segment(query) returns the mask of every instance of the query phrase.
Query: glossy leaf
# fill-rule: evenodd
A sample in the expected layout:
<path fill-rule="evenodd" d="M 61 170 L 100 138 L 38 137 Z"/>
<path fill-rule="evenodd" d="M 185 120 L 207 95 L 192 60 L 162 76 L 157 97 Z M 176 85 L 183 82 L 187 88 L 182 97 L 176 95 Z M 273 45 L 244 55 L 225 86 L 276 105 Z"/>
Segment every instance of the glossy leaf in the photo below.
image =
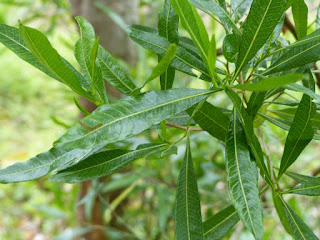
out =
<path fill-rule="evenodd" d="M 283 204 L 281 198 L 277 192 L 273 191 L 272 190 L 272 194 L 274 205 L 275 207 L 280 220 L 285 230 L 291 235 L 293 235 L 292 234 L 289 222 L 287 218 L 285 210 L 283 206 Z"/>
<path fill-rule="evenodd" d="M 203 229 L 199 196 L 197 184 L 197 180 L 195 175 L 191 153 L 189 141 L 188 139 L 187 143 L 185 156 L 179 173 L 177 191 L 176 197 L 175 214 L 175 239 L 178 240 L 182 239 L 191 240 L 203 240 Z"/>
<path fill-rule="evenodd" d="M 314 178 L 304 182 L 298 186 L 284 192 L 284 194 L 296 194 L 312 196 L 319 196 L 320 194 L 320 178 Z"/>
<path fill-rule="evenodd" d="M 304 149 L 312 139 L 314 134 L 314 131 L 311 125 L 311 119 L 313 115 L 314 115 L 316 111 L 316 107 L 312 100 L 309 96 L 305 95 L 302 98 L 291 126 L 286 140 L 284 152 L 281 160 L 281 164 L 278 177 L 279 179 L 281 176 L 287 169 L 298 157 Z"/>
<path fill-rule="evenodd" d="M 186 29 L 197 48 L 205 64 L 207 65 L 209 44 L 209 39 L 208 34 L 204 25 L 198 13 L 193 5 L 189 1 L 181 0 L 169 0 L 178 15 L 180 19 L 182 26 Z"/>
<path fill-rule="evenodd" d="M 0 183 L 7 183 L 20 182 L 32 180 L 36 179 L 45 175 L 54 170 L 53 165 L 57 167 L 61 168 L 65 165 L 72 164 L 81 160 L 87 157 L 93 151 L 90 149 L 85 150 L 74 148 L 76 149 L 68 150 L 61 149 L 53 148 L 46 152 L 40 154 L 24 162 L 19 162 L 0 170 Z"/>
<path fill-rule="evenodd" d="M 296 31 L 298 38 L 299 40 L 307 35 L 308 21 L 308 8 L 304 1 L 305 0 L 294 0 L 292 4 L 292 12 L 295 25 Z"/>
<path fill-rule="evenodd" d="M 243 26 L 243 30 L 242 39 L 240 45 L 239 55 L 237 60 L 236 69 L 237 69 L 234 78 L 236 78 L 245 65 L 251 60 L 258 51 L 265 43 L 272 33 L 274 29 L 278 23 L 285 9 L 286 0 L 263 0 L 259 1 L 253 1 L 247 18 Z"/>
<path fill-rule="evenodd" d="M 165 0 L 165 1 L 164 5 L 159 14 L 158 30 L 160 36 L 165 38 L 171 43 L 173 43 L 178 44 L 179 42 L 178 25 L 179 27 L 179 18 L 178 16 L 171 5 L 169 0 Z M 166 70 L 160 77 L 160 82 L 161 88 L 162 90 L 166 90 L 172 88 L 175 76 L 175 70 L 173 67 L 169 66 Z M 161 57 L 158 58 L 161 59 Z"/>
<path fill-rule="evenodd" d="M 132 31 L 130 34 L 131 39 L 138 43 L 143 47 L 161 56 L 163 56 L 167 50 L 171 43 L 165 38 L 161 37 L 151 30 L 147 31 L 145 28 L 141 28 L 141 26 L 134 25 L 130 27 Z M 171 62 L 170 65 L 180 71 L 192 76 L 196 76 L 190 69 L 194 69 L 200 72 L 205 76 L 199 77 L 207 81 L 211 81 L 210 75 L 204 63 L 199 59 L 181 47 L 179 45 L 177 48 L 177 53 L 175 57 Z"/>
<path fill-rule="evenodd" d="M 207 102 L 204 102 L 198 111 L 194 114 L 193 119 L 198 123 L 200 127 L 206 131 L 211 135 L 216 138 L 224 142 L 226 140 L 228 129 L 230 119 L 218 108 Z M 187 110 L 187 111 L 189 115 L 193 115 L 192 114 L 195 109 L 195 107 L 193 107 Z"/>
<path fill-rule="evenodd" d="M 55 175 L 50 178 L 49 181 L 56 182 L 61 182 L 72 183 L 81 181 L 85 181 L 108 175 L 113 173 L 121 169 L 133 161 L 137 159 L 153 153 L 165 150 L 168 146 L 168 144 L 145 144 L 138 146 L 136 150 L 130 151 L 131 150 L 114 149 L 103 151 L 95 154 L 75 165 L 71 167 L 59 172 Z"/>
<path fill-rule="evenodd" d="M 320 28 L 312 33 L 300 40 L 294 43 L 283 49 L 285 50 L 284 54 L 273 63 L 271 65 L 263 74 L 266 75 L 297 68 L 306 64 L 315 62 L 320 59 Z"/>
<path fill-rule="evenodd" d="M 208 219 L 203 223 L 204 233 L 204 235 L 205 239 L 212 240 L 220 240 L 224 235 L 228 233 L 229 230 L 233 228 L 233 227 L 240 219 L 238 214 L 235 210 L 235 209 L 232 205 L 222 210 Z"/>
<path fill-rule="evenodd" d="M 226 165 L 229 194 L 233 204 L 241 219 L 245 226 L 249 229 L 256 239 L 261 239 L 263 234 L 262 206 L 260 201 L 258 185 L 255 171 L 255 165 L 251 161 L 249 147 L 246 140 L 246 136 L 241 124 L 241 121 L 235 108 L 229 126 L 228 137 L 226 143 Z"/>
<path fill-rule="evenodd" d="M 89 127 L 96 128 L 89 132 L 79 124 L 67 131 L 55 144 L 67 148 L 79 147 L 79 148 L 103 147 L 110 143 L 116 142 L 134 136 L 143 131 L 189 108 L 210 95 L 214 91 L 190 89 L 171 89 L 173 90 L 153 91 L 135 96 L 128 97 L 111 105 L 105 105 L 101 106 L 90 115 L 82 119 L 82 123 Z"/>
<path fill-rule="evenodd" d="M 271 89 L 278 88 L 283 86 L 297 81 L 302 79 L 304 75 L 293 73 L 291 74 L 267 78 L 262 79 L 254 83 L 240 84 L 236 85 L 235 88 L 237 89 L 251 91 L 259 92 L 263 92 L 267 91 Z"/>
<path fill-rule="evenodd" d="M 223 41 L 222 52 L 227 61 L 234 63 L 236 62 L 239 49 L 237 40 L 234 34 L 230 34 L 226 35 Z"/>
<path fill-rule="evenodd" d="M 57 77 L 48 69 L 42 64 L 36 60 L 24 42 L 19 32 L 19 29 L 3 24 L 0 24 L 0 42 L 17 55 L 18 57 L 27 62 L 41 71 L 53 78 L 61 82 L 61 80 Z"/>
<path fill-rule="evenodd" d="M 24 26 L 20 23 L 20 33 L 24 41 L 32 53 L 35 58 L 48 69 L 58 78 L 67 85 L 74 91 L 80 95 L 88 99 L 91 99 L 90 95 L 83 89 L 88 86 L 84 79 L 81 76 L 70 64 L 68 65 L 63 61 L 61 57 L 58 53 L 51 45 L 45 35 L 35 29 Z"/>
<path fill-rule="evenodd" d="M 318 238 L 316 236 L 309 227 L 309 226 L 304 223 L 303 221 L 293 209 L 284 201 L 282 197 L 280 197 L 281 200 L 286 213 L 287 218 L 290 226 L 293 237 L 297 240 L 318 240 Z"/>
<path fill-rule="evenodd" d="M 230 28 L 236 32 L 240 37 L 241 33 L 237 26 L 231 18 L 226 9 L 219 4 L 218 0 L 191 0 L 192 4 L 199 9 L 205 12 L 215 19 L 216 15 L 219 18 L 226 28 Z"/>
<path fill-rule="evenodd" d="M 136 87 L 135 85 L 127 74 L 122 70 L 120 66 L 107 50 L 100 46 L 98 52 L 98 58 L 100 65 L 102 73 L 103 78 L 115 88 L 121 92 L 125 94 L 129 95 L 133 92 Z"/>
<path fill-rule="evenodd" d="M 299 174 L 294 172 L 286 171 L 285 174 L 296 181 L 296 182 L 300 183 L 304 183 L 310 180 L 316 179 L 315 178 L 314 176 L 310 176 Z"/>

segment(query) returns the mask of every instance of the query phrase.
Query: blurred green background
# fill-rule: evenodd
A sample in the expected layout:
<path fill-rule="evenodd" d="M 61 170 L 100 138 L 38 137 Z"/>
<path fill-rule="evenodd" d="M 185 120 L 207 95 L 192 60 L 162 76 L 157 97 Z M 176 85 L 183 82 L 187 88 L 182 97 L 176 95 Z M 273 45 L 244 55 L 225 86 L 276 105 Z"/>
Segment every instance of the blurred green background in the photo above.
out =
<path fill-rule="evenodd" d="M 126 191 L 124 209 L 121 216 L 111 213 L 111 218 L 116 220 L 118 227 L 103 227 L 111 239 L 173 239 L 173 221 L 172 217 L 174 205 L 176 181 L 184 150 L 184 141 L 178 147 L 178 154 L 168 158 L 154 160 L 142 159 L 135 162 L 130 170 L 106 178 L 107 184 L 94 182 L 92 190 L 81 203 L 76 202 L 79 185 L 61 184 L 46 182 L 46 178 L 24 183 L 0 185 L 0 240 L 59 239 L 68 240 L 94 226 L 88 225 L 81 229 L 77 224 L 76 209 L 79 204 L 84 204 L 88 212 L 97 193 L 104 204 L 104 218 L 106 222 L 110 221 L 107 209 L 110 204 L 107 197 L 109 192 L 119 189 Z M 16 162 L 25 160 L 51 148 L 52 143 L 65 131 L 65 126 L 73 125 L 77 121 L 79 112 L 73 101 L 74 96 L 68 88 L 25 63 L 0 44 L 0 167 L 5 167 Z M 18 1 L 0 0 L 0 22 L 17 27 L 19 18 L 25 24 L 39 29 L 46 34 L 58 52 L 76 66 L 72 48 L 78 37 L 77 28 L 72 18 L 68 0 L 24 0 Z M 227 191 L 225 168 L 223 157 L 224 146 L 205 133 L 191 134 L 193 158 L 197 174 L 204 220 L 231 203 Z M 290 204 L 320 237 L 320 199 L 292 195 L 287 197 Z M 279 221 L 273 206 L 271 194 L 268 192 L 262 196 L 265 209 L 265 239 L 292 239 L 285 232 Z M 279 163 L 283 148 L 279 147 L 285 139 L 286 132 L 265 122 L 262 129 L 275 163 Z M 157 56 L 138 47 L 139 60 L 136 68 L 131 69 L 123 63 L 138 83 L 142 83 L 144 78 L 150 74 L 157 61 Z M 311 146 L 302 154 L 303 164 L 299 162 L 290 169 L 303 174 L 309 174 L 319 166 L 319 146 L 313 141 Z M 141 24 L 157 27 L 157 12 L 161 8 L 162 0 L 150 1 L 140 1 L 139 13 Z M 178 73 L 175 87 L 198 87 L 207 84 Z M 224 35 L 222 28 L 216 22 L 203 15 L 210 33 L 215 32 L 218 46 L 221 46 Z M 157 138 L 159 133 L 157 129 L 145 133 L 139 138 L 130 139 L 123 144 L 129 147 L 140 142 L 153 141 Z M 239 222 L 225 239 L 252 239 L 250 235 Z M 213 100 L 215 105 L 222 107 L 231 106 L 224 95 L 217 95 Z M 310 1 L 310 22 L 314 22 L 318 1 Z M 176 129 L 170 129 L 174 139 L 179 139 L 183 132 Z M 294 41 L 289 32 L 284 36 Z M 157 89 L 159 84 L 155 83 L 151 88 Z M 288 185 L 293 183 L 288 179 Z"/>

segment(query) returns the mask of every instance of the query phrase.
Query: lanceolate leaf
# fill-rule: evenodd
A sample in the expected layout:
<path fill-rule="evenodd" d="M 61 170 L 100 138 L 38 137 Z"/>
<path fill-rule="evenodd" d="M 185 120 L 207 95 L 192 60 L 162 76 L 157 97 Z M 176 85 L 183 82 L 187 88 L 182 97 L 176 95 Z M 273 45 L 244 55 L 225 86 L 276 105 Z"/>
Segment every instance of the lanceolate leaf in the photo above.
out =
<path fill-rule="evenodd" d="M 319 196 L 320 194 L 320 178 L 314 178 L 310 180 L 302 183 L 302 184 L 296 187 L 291 189 L 284 192 L 284 194 L 289 194 L 287 193 L 296 194 L 312 196 Z"/>
<path fill-rule="evenodd" d="M 285 174 L 296 181 L 296 182 L 300 183 L 304 183 L 314 179 L 317 178 L 313 176 L 309 176 L 300 174 L 294 172 L 286 171 Z"/>
<path fill-rule="evenodd" d="M 82 123 L 95 129 L 89 132 L 79 124 L 72 128 L 55 143 L 66 148 L 71 148 L 75 147 L 84 148 L 88 148 L 102 146 L 134 136 L 143 131 L 189 108 L 209 96 L 214 91 L 190 89 L 170 89 L 172 90 L 152 91 L 135 96 L 128 97 L 111 105 L 103 105 L 96 110 L 90 115 L 82 119 Z"/>
<path fill-rule="evenodd" d="M 320 59 L 320 28 L 297 42 L 292 44 L 285 48 L 284 54 L 276 61 L 263 73 L 264 75 L 271 74 L 292 69 L 297 68 L 306 64 L 315 62 Z"/>
<path fill-rule="evenodd" d="M 231 13 L 233 17 L 233 19 L 239 20 L 244 15 L 247 10 L 251 5 L 253 0 L 232 0 L 231 3 Z"/>
<path fill-rule="evenodd" d="M 316 24 L 316 28 L 319 29 L 320 29 L 320 4 L 319 7 L 317 9 L 317 13 Z"/>
<path fill-rule="evenodd" d="M 307 35 L 308 21 L 308 8 L 304 1 L 305 0 L 294 0 L 292 4 L 292 12 L 296 30 L 298 38 L 299 40 Z"/>
<path fill-rule="evenodd" d="M 316 107 L 312 100 L 309 96 L 305 95 L 302 98 L 296 113 L 296 115 L 291 126 L 286 140 L 284 152 L 281 160 L 281 164 L 278 177 L 279 179 L 281 176 L 294 161 L 296 160 L 303 150 L 313 138 L 314 132 L 310 121 L 312 117 L 316 111 Z"/>
<path fill-rule="evenodd" d="M 318 238 L 316 236 L 308 226 L 303 221 L 293 209 L 285 202 L 281 196 L 280 196 L 283 206 L 285 210 L 288 221 L 289 222 L 293 237 L 297 240 L 318 240 Z"/>
<path fill-rule="evenodd" d="M 253 92 L 250 97 L 247 107 L 247 111 L 249 116 L 250 116 L 252 120 L 254 120 L 259 110 L 262 106 L 265 98 L 266 93 L 264 92 Z"/>
<path fill-rule="evenodd" d="M 220 240 L 240 219 L 238 214 L 233 206 L 229 206 L 211 217 L 204 222 L 203 225 L 204 231 L 204 235 L 205 239 L 212 240 Z"/>
<path fill-rule="evenodd" d="M 100 46 L 98 52 L 98 58 L 100 65 L 102 73 L 103 78 L 114 87 L 121 92 L 125 94 L 130 95 L 136 88 L 135 84 L 132 81 L 129 77 L 120 67 L 120 66 L 107 50 Z"/>
<path fill-rule="evenodd" d="M 261 239 L 263 234 L 262 207 L 260 200 L 257 180 L 255 171 L 255 165 L 251 161 L 249 147 L 246 140 L 246 136 L 241 124 L 241 121 L 237 112 L 235 108 L 229 126 L 228 136 L 226 144 L 226 164 L 228 187 L 230 196 L 233 204 L 241 219 L 244 224 L 252 233 L 256 239 Z"/>
<path fill-rule="evenodd" d="M 240 37 L 241 33 L 237 26 L 231 18 L 225 8 L 224 8 L 219 4 L 218 0 L 191 0 L 194 6 L 205 12 L 214 18 L 216 17 L 217 15 L 226 28 L 232 28 Z"/>
<path fill-rule="evenodd" d="M 199 51 L 200 54 L 205 64 L 207 64 L 207 60 L 208 56 L 207 55 L 209 47 L 209 38 L 207 32 L 203 23 L 199 15 L 194 7 L 189 1 L 183 0 L 170 0 L 171 3 L 179 17 L 183 27 L 186 29 L 193 41 Z"/>
<path fill-rule="evenodd" d="M 256 91 L 262 92 L 267 91 L 271 89 L 278 88 L 284 85 L 292 83 L 302 79 L 304 75 L 293 73 L 291 74 L 267 78 L 262 79 L 255 83 L 250 84 L 250 83 L 245 84 L 241 85 L 241 84 L 235 86 L 236 89 L 238 89 L 258 92 Z"/>
<path fill-rule="evenodd" d="M 280 220 L 284 228 L 288 233 L 292 235 L 292 234 L 289 222 L 282 202 L 281 197 L 277 191 L 276 193 L 273 189 L 272 191 L 272 195 L 274 204 L 275 207 Z"/>
<path fill-rule="evenodd" d="M 309 96 L 314 99 L 316 99 L 319 103 L 320 101 L 320 96 L 316 94 L 313 90 L 310 90 L 310 89 L 303 86 L 299 85 L 295 83 L 290 83 L 292 84 L 285 85 L 284 88 L 286 88 L 286 89 L 294 91 L 303 93 Z"/>
<path fill-rule="evenodd" d="M 34 57 L 48 69 L 57 77 L 74 91 L 85 98 L 90 99 L 90 95 L 83 89 L 87 87 L 87 84 L 80 74 L 77 74 L 76 70 L 69 64 L 68 65 L 63 61 L 61 57 L 58 53 L 51 45 L 45 35 L 38 31 L 38 30 L 23 26 L 24 25 L 20 24 L 20 33 L 24 41 L 32 53 Z"/>
<path fill-rule="evenodd" d="M 0 24 L 0 42 L 3 44 L 13 52 L 20 58 L 25 61 L 37 68 L 41 71 L 53 78 L 59 81 L 62 81 L 57 77 L 48 69 L 42 64 L 36 60 L 24 42 L 19 32 L 19 29 L 9 26 L 2 24 Z"/>
<path fill-rule="evenodd" d="M 27 181 L 31 180 L 36 179 L 45 175 L 54 170 L 51 166 L 57 163 L 56 166 L 60 168 L 67 164 L 71 164 L 87 157 L 93 151 L 90 149 L 82 150 L 77 148 L 70 150 L 53 148 L 46 152 L 40 154 L 36 156 L 25 162 L 20 162 L 12 165 L 6 168 L 0 170 L 0 183 L 9 183 Z"/>
<path fill-rule="evenodd" d="M 204 102 L 199 110 L 194 114 L 193 119 L 198 123 L 200 127 L 206 131 L 211 135 L 216 138 L 224 142 L 226 139 L 230 119 L 218 108 L 207 102 Z M 193 115 L 192 114 L 195 109 L 195 107 L 193 107 L 187 110 L 187 111 L 189 115 Z"/>
<path fill-rule="evenodd" d="M 203 230 L 201 212 L 199 196 L 197 184 L 197 180 L 195 175 L 191 153 L 190 148 L 189 139 L 187 143 L 185 156 L 180 170 L 178 181 L 176 200 L 175 211 L 175 239 L 178 240 L 182 239 L 189 240 L 203 240 Z"/>
<path fill-rule="evenodd" d="M 71 167 L 59 172 L 55 175 L 50 178 L 49 181 L 58 182 L 63 182 L 72 183 L 76 182 L 89 180 L 100 177 L 108 175 L 121 169 L 133 161 L 144 156 L 148 154 L 152 154 L 157 152 L 165 150 L 168 146 L 168 144 L 144 144 L 137 147 L 137 149 L 132 151 L 119 149 L 113 149 L 100 152 L 91 156 L 85 160 Z"/>
<path fill-rule="evenodd" d="M 167 50 L 171 43 L 166 39 L 158 35 L 153 31 L 149 29 L 142 28 L 139 26 L 134 25 L 130 27 L 132 31 L 130 34 L 130 38 L 145 48 L 156 53 L 161 56 L 163 56 Z M 194 69 L 198 71 L 204 75 L 203 77 L 199 77 L 207 81 L 211 81 L 210 75 L 205 65 L 201 60 L 194 56 L 183 48 L 179 46 L 177 48 L 177 53 L 175 57 L 171 62 L 170 65 L 180 71 L 192 76 L 196 76 L 190 69 Z"/>
<path fill-rule="evenodd" d="M 275 27 L 278 23 L 285 9 L 286 0 L 261 0 L 259 1 L 253 1 L 250 10 L 249 14 L 243 26 L 243 31 L 239 54 L 236 66 L 236 72 L 233 79 L 235 79 L 243 68 L 254 56 L 258 51 L 265 43 L 269 37 L 272 33 Z"/>
<path fill-rule="evenodd" d="M 169 0 L 165 0 L 164 6 L 163 7 L 160 12 L 159 17 L 158 28 L 159 34 L 160 36 L 165 38 L 171 43 L 173 43 L 178 44 L 179 42 L 178 25 L 179 27 L 179 18 L 178 16 L 171 5 Z M 165 72 L 160 76 L 160 80 L 161 88 L 162 90 L 166 90 L 172 88 L 173 83 L 175 75 L 175 70 L 173 67 L 169 66 Z M 161 59 L 161 57 L 158 58 Z"/>

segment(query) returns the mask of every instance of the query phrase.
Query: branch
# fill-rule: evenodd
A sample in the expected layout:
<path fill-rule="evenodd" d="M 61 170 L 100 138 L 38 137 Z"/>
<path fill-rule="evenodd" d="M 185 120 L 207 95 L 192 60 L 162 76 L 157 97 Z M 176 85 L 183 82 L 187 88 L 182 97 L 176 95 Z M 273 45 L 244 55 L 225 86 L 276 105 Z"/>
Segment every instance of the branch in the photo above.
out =
<path fill-rule="evenodd" d="M 199 128 L 189 128 L 189 129 L 186 127 L 179 125 L 169 122 L 166 122 L 166 125 L 172 127 L 183 130 L 192 132 L 203 131 L 204 131 L 203 129 Z"/>

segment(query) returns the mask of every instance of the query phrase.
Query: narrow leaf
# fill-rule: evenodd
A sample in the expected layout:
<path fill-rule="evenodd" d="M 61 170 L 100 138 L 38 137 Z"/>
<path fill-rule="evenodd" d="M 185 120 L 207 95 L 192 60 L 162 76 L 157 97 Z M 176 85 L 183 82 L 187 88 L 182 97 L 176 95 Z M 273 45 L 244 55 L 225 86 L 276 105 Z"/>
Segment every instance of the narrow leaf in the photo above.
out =
<path fill-rule="evenodd" d="M 320 29 L 320 4 L 317 9 L 317 13 L 316 24 L 316 29 Z"/>
<path fill-rule="evenodd" d="M 233 17 L 233 19 L 240 20 L 238 19 L 242 18 L 247 11 L 248 9 L 251 5 L 253 1 L 254 0 L 232 0 L 231 3 L 231 14 Z"/>
<path fill-rule="evenodd" d="M 261 239 L 263 234 L 262 207 L 259 195 L 258 185 L 255 171 L 255 165 L 251 161 L 249 147 L 246 140 L 246 136 L 241 124 L 241 121 L 237 112 L 235 108 L 229 126 L 228 136 L 226 144 L 226 164 L 228 187 L 230 196 L 233 204 L 241 219 L 244 224 L 252 233 L 256 239 Z"/>
<path fill-rule="evenodd" d="M 320 194 L 320 178 L 315 178 L 309 177 L 313 179 L 311 179 L 305 182 L 304 182 L 298 186 L 284 192 L 284 194 L 289 194 L 287 193 L 296 194 L 311 196 L 319 196 Z"/>
<path fill-rule="evenodd" d="M 203 240 L 203 230 L 200 203 L 196 177 L 195 175 L 191 153 L 190 148 L 189 139 L 187 143 L 185 156 L 180 170 L 178 181 L 176 200 L 175 211 L 175 239 L 178 240 L 182 239 L 191 240 Z"/>
<path fill-rule="evenodd" d="M 237 61 L 236 68 L 236 72 L 234 75 L 234 79 L 236 78 L 243 68 L 254 56 L 258 51 L 265 43 L 272 33 L 274 29 L 278 23 L 285 9 L 286 0 L 262 0 L 260 1 L 253 1 L 247 18 L 243 26 L 243 30 L 242 39 L 240 45 L 239 55 Z"/>
<path fill-rule="evenodd" d="M 313 90 L 310 90 L 310 89 L 303 86 L 299 85 L 295 83 L 290 83 L 292 84 L 289 84 L 283 87 L 285 88 L 289 90 L 290 90 L 303 93 L 309 96 L 314 99 L 316 99 L 319 103 L 320 101 L 320 96 L 316 94 Z"/>
<path fill-rule="evenodd" d="M 234 21 L 231 18 L 226 9 L 221 6 L 217 0 L 191 0 L 192 4 L 199 9 L 205 12 L 215 19 L 216 15 L 221 21 L 227 29 L 230 28 L 236 32 L 241 37 L 241 33 Z"/>
<path fill-rule="evenodd" d="M 212 240 L 220 240 L 240 219 L 238 214 L 235 210 L 235 209 L 232 205 L 222 210 L 208 219 L 203 223 L 204 233 L 204 235 L 205 239 Z"/>
<path fill-rule="evenodd" d="M 315 62 L 320 59 L 320 28 L 312 33 L 300 40 L 283 49 L 285 50 L 284 54 L 271 65 L 263 74 L 266 75 L 275 73 L 292 69 L 297 68 L 306 64 Z"/>
<path fill-rule="evenodd" d="M 194 7 L 189 1 L 183 0 L 170 0 L 170 2 L 178 15 L 181 21 L 182 26 L 184 27 L 191 37 L 197 48 L 198 49 L 203 61 L 207 65 L 208 56 L 207 55 L 209 47 L 209 39 L 208 34 L 202 21 L 198 13 Z"/>
<path fill-rule="evenodd" d="M 90 95 L 84 90 L 84 88 L 88 89 L 87 84 L 81 76 L 70 64 L 68 65 L 63 61 L 61 57 L 58 53 L 51 45 L 46 36 L 37 30 L 32 28 L 26 27 L 20 24 L 20 33 L 23 39 L 35 58 L 47 68 L 58 78 L 67 85 L 74 91 L 85 98 L 90 99 Z"/>
<path fill-rule="evenodd" d="M 165 150 L 168 146 L 168 144 L 144 144 L 137 147 L 137 149 L 132 151 L 119 149 L 113 149 L 100 152 L 91 156 L 83 161 L 71 167 L 59 172 L 55 175 L 50 178 L 49 181 L 56 182 L 63 182 L 72 183 L 81 181 L 85 181 L 108 175 L 121 169 L 133 161 L 146 155 L 152 154 L 161 151 Z"/>
<path fill-rule="evenodd" d="M 293 73 L 291 74 L 267 78 L 262 79 L 255 83 L 250 84 L 250 83 L 245 84 L 241 85 L 240 84 L 235 86 L 236 89 L 246 90 L 249 91 L 262 92 L 267 91 L 271 89 L 278 88 L 283 86 L 297 81 L 302 79 L 304 75 Z"/>
<path fill-rule="evenodd" d="M 264 92 L 253 92 L 250 97 L 247 107 L 247 111 L 252 120 L 254 120 L 259 110 L 262 106 L 263 105 L 266 93 Z"/>
<path fill-rule="evenodd" d="M 198 123 L 200 127 L 206 131 L 211 135 L 216 138 L 224 142 L 226 140 L 228 129 L 230 119 L 218 108 L 207 102 L 204 102 L 198 111 L 194 114 L 193 119 Z M 187 110 L 187 111 L 190 117 L 195 109 L 195 107 L 193 107 Z"/>
<path fill-rule="evenodd" d="M 281 176 L 294 161 L 296 160 L 303 150 L 313 138 L 314 132 L 313 128 L 312 128 L 310 120 L 316 111 L 316 107 L 312 100 L 309 96 L 305 95 L 302 98 L 291 126 L 286 140 L 284 152 L 281 160 L 281 164 L 278 177 L 279 179 Z"/>
<path fill-rule="evenodd" d="M 160 36 L 155 32 L 151 29 L 147 29 L 147 31 L 145 27 L 134 25 L 130 27 L 132 31 L 130 34 L 131 39 L 139 44 L 143 47 L 161 56 L 163 56 L 167 50 L 171 43 L 166 39 Z M 192 76 L 196 76 L 190 69 L 194 69 L 198 71 L 203 75 L 199 78 L 209 81 L 211 81 L 210 75 L 204 63 L 199 59 L 190 53 L 182 47 L 178 46 L 177 49 L 177 53 L 173 60 L 171 61 L 170 65 L 180 71 Z"/>
<path fill-rule="evenodd" d="M 222 50 L 223 54 L 227 61 L 234 63 L 237 59 L 239 49 L 237 40 L 235 35 L 233 34 L 229 34 L 224 38 L 223 43 Z"/>
<path fill-rule="evenodd" d="M 274 204 L 275 207 L 280 220 L 285 230 L 291 235 L 293 235 L 292 234 L 289 222 L 284 208 L 283 205 L 281 198 L 278 193 L 273 190 L 272 193 L 273 200 Z"/>
<path fill-rule="evenodd" d="M 115 88 L 121 92 L 125 94 L 129 95 L 133 92 L 136 87 L 135 85 L 127 74 L 122 70 L 120 66 L 107 50 L 100 46 L 98 52 L 98 58 L 100 65 L 102 73 L 103 78 Z"/>
<path fill-rule="evenodd" d="M 210 95 L 214 91 L 190 89 L 170 89 L 172 90 L 152 91 L 135 96 L 130 96 L 111 105 L 105 105 L 101 106 L 90 115 L 82 119 L 83 124 L 96 129 L 89 132 L 79 124 L 67 131 L 55 144 L 67 148 L 79 147 L 80 148 L 88 148 L 102 146 L 134 136 L 147 129 L 189 108 Z"/>
<path fill-rule="evenodd" d="M 62 149 L 53 148 L 46 152 L 40 154 L 32 158 L 25 162 L 19 162 L 12 165 L 6 168 L 0 170 L 0 182 L 5 183 L 22 182 L 36 179 L 43 176 L 47 174 L 52 170 L 55 169 L 51 167 L 55 162 L 58 163 L 57 166 L 61 167 L 66 164 L 77 162 L 86 157 L 93 151 L 90 149 L 85 150 L 79 149 L 66 150 Z"/>
<path fill-rule="evenodd" d="M 212 83 L 217 87 L 218 86 L 217 83 L 218 75 L 217 77 L 216 66 L 217 53 L 216 44 L 215 36 L 213 33 L 211 40 L 208 53 L 208 65 L 210 74 L 212 79 Z"/>
<path fill-rule="evenodd" d="M 315 179 L 317 177 L 311 176 L 310 176 L 299 174 L 294 172 L 286 171 L 285 174 L 296 181 L 296 182 L 300 183 L 304 183 L 311 180 Z"/>
<path fill-rule="evenodd" d="M 57 77 L 48 69 L 42 64 L 36 60 L 24 42 L 19 32 L 19 29 L 9 26 L 2 24 L 0 24 L 0 42 L 13 52 L 20 58 L 35 67 L 49 76 L 59 81 L 62 81 Z"/>
<path fill-rule="evenodd" d="M 293 209 L 285 202 L 281 196 L 280 196 L 283 206 L 285 210 L 288 221 L 289 222 L 293 237 L 297 240 L 318 240 L 318 238 L 316 236 L 309 227 L 309 226 L 304 223 L 303 221 Z"/>
<path fill-rule="evenodd" d="M 292 12 L 296 30 L 298 38 L 299 40 L 307 35 L 308 21 L 308 8 L 304 1 L 305 0 L 294 0 L 292 4 Z"/>

